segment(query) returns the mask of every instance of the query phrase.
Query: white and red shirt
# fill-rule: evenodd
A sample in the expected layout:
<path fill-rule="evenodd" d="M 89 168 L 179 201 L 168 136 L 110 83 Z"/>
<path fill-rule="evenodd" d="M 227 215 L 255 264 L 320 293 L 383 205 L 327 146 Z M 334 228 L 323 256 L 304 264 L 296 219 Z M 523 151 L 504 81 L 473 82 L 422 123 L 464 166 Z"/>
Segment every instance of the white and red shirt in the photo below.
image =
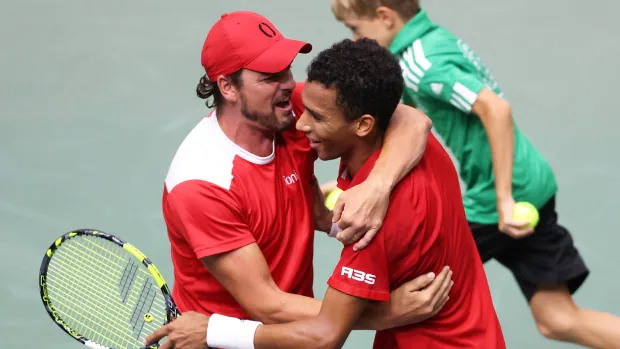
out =
<path fill-rule="evenodd" d="M 313 198 L 310 185 L 316 156 L 304 134 L 292 129 L 277 135 L 273 145 L 273 153 L 266 157 L 258 157 L 236 145 L 221 131 L 215 111 L 198 123 L 181 144 L 170 166 L 165 182 L 162 205 L 170 242 L 175 281 L 172 295 L 182 312 L 196 311 L 208 314 L 217 313 L 240 318 L 249 318 L 248 314 L 208 271 L 199 259 L 236 249 L 255 242 L 264 255 L 275 283 L 285 292 L 312 297 L 314 220 L 312 208 Z M 294 92 L 292 99 L 295 115 L 301 115 L 300 95 L 302 84 Z"/>
<path fill-rule="evenodd" d="M 419 164 L 396 186 L 391 195 L 389 207 L 381 229 L 369 246 L 355 253 L 350 245 L 344 248 L 339 262 L 328 282 L 329 286 L 356 297 L 379 301 L 389 301 L 390 292 L 406 282 L 431 271 L 438 274 L 444 266 L 449 266 L 454 271 L 453 278 L 454 284 L 448 302 L 436 316 L 417 324 L 377 332 L 374 344 L 375 349 L 415 348 L 422 349 L 440 348 L 505 349 L 503 335 L 493 304 L 484 269 L 465 216 L 457 173 L 449 156 L 434 136 L 429 134 L 426 150 Z M 380 153 L 379 149 L 366 162 L 354 178 L 350 178 L 345 164 L 341 163 L 338 185 L 343 191 L 364 181 L 372 169 Z"/>

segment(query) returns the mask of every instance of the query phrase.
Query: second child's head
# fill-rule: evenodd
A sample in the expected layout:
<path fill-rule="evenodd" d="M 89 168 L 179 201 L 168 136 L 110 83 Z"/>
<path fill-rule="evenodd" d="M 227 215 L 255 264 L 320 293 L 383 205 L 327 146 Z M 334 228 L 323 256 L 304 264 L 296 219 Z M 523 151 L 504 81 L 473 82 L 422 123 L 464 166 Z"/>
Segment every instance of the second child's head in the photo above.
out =
<path fill-rule="evenodd" d="M 332 0 L 332 10 L 336 18 L 343 23 L 351 30 L 354 40 L 364 37 L 376 40 L 383 47 L 388 48 L 391 43 L 403 26 L 420 11 L 419 0 Z"/>

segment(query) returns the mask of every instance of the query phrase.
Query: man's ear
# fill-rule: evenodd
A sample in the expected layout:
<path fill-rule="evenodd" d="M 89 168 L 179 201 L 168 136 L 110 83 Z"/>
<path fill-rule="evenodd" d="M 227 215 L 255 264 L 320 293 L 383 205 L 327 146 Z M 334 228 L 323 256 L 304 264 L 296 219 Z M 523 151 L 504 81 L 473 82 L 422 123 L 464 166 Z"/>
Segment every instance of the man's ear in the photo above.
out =
<path fill-rule="evenodd" d="M 236 102 L 239 98 L 239 94 L 237 88 L 233 85 L 232 80 L 228 77 L 222 76 L 220 75 L 217 79 L 217 83 L 221 94 L 224 99 L 230 102 Z"/>
<path fill-rule="evenodd" d="M 356 125 L 356 135 L 359 137 L 364 137 L 371 133 L 372 132 L 374 128 L 376 123 L 376 119 L 372 116 L 368 114 L 364 114 L 357 120 Z"/>

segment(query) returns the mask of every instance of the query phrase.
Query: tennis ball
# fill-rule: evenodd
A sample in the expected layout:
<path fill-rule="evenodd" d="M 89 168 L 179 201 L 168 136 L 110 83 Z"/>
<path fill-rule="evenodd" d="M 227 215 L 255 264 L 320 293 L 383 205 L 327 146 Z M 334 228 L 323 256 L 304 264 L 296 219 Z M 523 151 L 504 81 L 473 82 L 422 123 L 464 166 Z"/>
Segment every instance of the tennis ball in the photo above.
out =
<path fill-rule="evenodd" d="M 539 221 L 539 213 L 535 206 L 528 202 L 518 202 L 514 204 L 513 212 L 514 210 L 513 217 L 516 220 L 529 222 L 528 227 L 535 228 Z"/>
<path fill-rule="evenodd" d="M 333 190 L 329 192 L 329 193 L 325 199 L 325 204 L 328 209 L 333 210 L 336 203 L 340 194 L 342 193 L 342 189 L 337 188 Z"/>

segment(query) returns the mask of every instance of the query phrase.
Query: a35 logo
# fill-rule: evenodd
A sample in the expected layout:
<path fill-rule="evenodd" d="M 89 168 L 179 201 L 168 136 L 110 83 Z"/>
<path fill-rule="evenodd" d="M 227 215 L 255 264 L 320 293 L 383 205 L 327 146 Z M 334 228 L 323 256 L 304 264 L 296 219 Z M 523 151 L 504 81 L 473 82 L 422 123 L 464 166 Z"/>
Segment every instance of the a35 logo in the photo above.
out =
<path fill-rule="evenodd" d="M 341 276 L 346 276 L 351 279 L 362 282 L 372 285 L 375 284 L 376 276 L 372 274 L 368 274 L 362 271 L 343 266 L 341 270 Z"/>

